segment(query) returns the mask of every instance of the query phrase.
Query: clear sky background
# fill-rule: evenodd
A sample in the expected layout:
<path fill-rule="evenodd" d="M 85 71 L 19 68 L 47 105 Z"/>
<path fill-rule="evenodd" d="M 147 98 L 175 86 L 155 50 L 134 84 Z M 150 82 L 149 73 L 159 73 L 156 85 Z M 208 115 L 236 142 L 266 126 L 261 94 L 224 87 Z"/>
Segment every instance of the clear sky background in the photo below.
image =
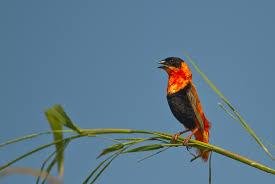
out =
<path fill-rule="evenodd" d="M 56 103 L 62 104 L 73 120 L 82 128 L 99 128 L 103 127 L 143 129 L 176 133 L 183 128 L 172 115 L 166 101 L 166 87 L 167 75 L 156 67 L 158 61 L 169 56 L 184 57 L 183 51 L 187 51 L 197 62 L 201 68 L 208 76 L 241 112 L 254 130 L 263 140 L 275 143 L 275 114 L 274 103 L 275 85 L 274 81 L 275 25 L 275 3 L 271 1 L 135 1 L 98 1 L 14 1 L 2 0 L 0 4 L 0 111 L 0 142 L 16 137 L 50 129 L 42 111 Z M 97 182 L 102 184 L 129 183 L 133 184 L 148 183 L 207 183 L 208 173 L 208 166 L 200 160 L 190 163 L 191 156 L 183 148 L 173 149 L 141 163 L 136 162 L 145 155 L 140 154 L 128 155 L 118 158 Z M 275 165 L 244 130 L 218 107 L 219 100 L 198 74 L 194 71 L 194 78 L 205 112 L 212 123 L 211 142 L 212 143 L 259 161 L 274 168 Z M 112 143 L 108 141 L 91 138 L 86 138 L 71 143 L 65 155 L 65 183 L 71 184 L 80 183 L 99 162 L 96 157 L 104 147 Z M 263 183 L 270 184 L 275 182 L 275 177 L 214 153 L 213 158 L 213 183 Z M 0 149 L 0 165 L 32 149 L 38 145 L 53 140 L 49 135 L 44 137 Z M 48 149 L 19 162 L 15 166 L 40 168 L 42 162 L 51 151 Z M 0 183 L 35 183 L 31 176 L 11 176 L 0 180 Z"/>

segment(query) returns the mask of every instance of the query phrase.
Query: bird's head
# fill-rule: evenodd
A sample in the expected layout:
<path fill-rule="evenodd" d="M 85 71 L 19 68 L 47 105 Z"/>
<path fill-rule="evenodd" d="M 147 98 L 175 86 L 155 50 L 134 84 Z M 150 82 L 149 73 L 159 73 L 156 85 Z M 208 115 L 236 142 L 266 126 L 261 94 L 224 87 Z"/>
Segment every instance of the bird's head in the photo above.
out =
<path fill-rule="evenodd" d="M 169 57 L 165 59 L 159 62 L 159 64 L 162 65 L 157 68 L 160 68 L 166 71 L 169 77 L 168 81 L 168 85 L 167 90 L 168 94 L 171 94 L 176 92 L 183 88 L 192 81 L 192 73 L 185 61 L 177 57 Z"/>

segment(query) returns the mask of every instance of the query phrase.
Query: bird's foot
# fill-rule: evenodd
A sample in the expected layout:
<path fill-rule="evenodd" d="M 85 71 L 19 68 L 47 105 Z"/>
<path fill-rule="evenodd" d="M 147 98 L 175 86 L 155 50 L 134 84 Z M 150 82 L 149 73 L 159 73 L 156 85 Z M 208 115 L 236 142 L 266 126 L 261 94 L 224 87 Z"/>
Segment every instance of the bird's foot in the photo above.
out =
<path fill-rule="evenodd" d="M 186 130 L 185 130 L 173 135 L 171 141 L 169 141 L 173 144 L 176 143 L 180 135 L 182 135 L 182 134 L 187 132 L 191 130 L 188 129 Z"/>
<path fill-rule="evenodd" d="M 183 143 L 184 146 L 188 146 L 188 144 L 193 134 L 191 134 L 185 138 L 182 143 Z"/>
<path fill-rule="evenodd" d="M 185 138 L 183 142 L 184 147 L 185 146 L 188 146 L 188 144 L 191 138 L 198 130 L 198 128 L 194 128 L 196 129 L 192 130 L 192 133 Z"/>

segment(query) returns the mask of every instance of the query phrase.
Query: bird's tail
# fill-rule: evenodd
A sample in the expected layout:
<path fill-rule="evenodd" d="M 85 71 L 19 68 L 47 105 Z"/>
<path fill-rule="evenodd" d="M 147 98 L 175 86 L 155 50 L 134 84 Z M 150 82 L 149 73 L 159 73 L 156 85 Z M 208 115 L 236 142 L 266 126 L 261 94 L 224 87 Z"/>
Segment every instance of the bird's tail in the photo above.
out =
<path fill-rule="evenodd" d="M 209 133 L 210 125 L 209 121 L 205 118 L 203 118 L 204 120 L 204 129 L 203 131 L 199 130 L 194 134 L 196 140 L 206 143 L 209 143 Z M 209 151 L 204 149 L 198 149 L 198 154 L 201 156 L 202 160 L 206 162 L 208 159 L 209 155 Z"/>

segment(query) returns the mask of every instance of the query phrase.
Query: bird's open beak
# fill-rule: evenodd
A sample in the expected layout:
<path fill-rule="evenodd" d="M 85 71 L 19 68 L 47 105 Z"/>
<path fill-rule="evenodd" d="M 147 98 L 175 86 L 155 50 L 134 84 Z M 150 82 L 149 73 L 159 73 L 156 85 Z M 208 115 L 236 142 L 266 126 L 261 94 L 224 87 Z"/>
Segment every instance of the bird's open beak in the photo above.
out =
<path fill-rule="evenodd" d="M 162 65 L 158 67 L 158 68 L 166 70 L 168 67 L 169 66 L 165 65 L 165 61 L 162 61 L 158 62 L 158 64 Z"/>

